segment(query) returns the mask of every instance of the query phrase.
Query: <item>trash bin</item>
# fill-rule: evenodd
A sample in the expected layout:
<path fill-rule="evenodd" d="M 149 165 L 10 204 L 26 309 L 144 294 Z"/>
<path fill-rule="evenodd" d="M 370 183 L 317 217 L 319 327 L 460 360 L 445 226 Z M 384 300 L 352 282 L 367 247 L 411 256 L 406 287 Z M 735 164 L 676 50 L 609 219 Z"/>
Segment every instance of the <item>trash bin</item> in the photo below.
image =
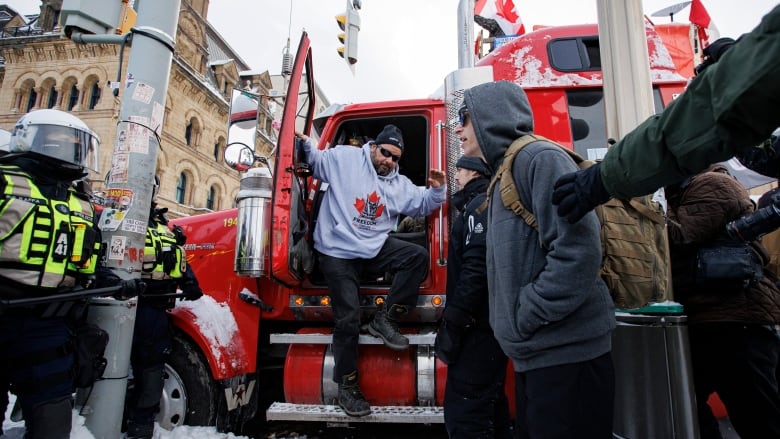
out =
<path fill-rule="evenodd" d="M 672 438 L 699 439 L 699 433 L 687 329 L 687 316 L 666 314 L 659 315 L 632 314 L 619 312 L 616 316 L 617 327 L 613 335 L 613 358 L 616 374 L 616 386 L 614 432 L 616 438 L 637 439 Z"/>

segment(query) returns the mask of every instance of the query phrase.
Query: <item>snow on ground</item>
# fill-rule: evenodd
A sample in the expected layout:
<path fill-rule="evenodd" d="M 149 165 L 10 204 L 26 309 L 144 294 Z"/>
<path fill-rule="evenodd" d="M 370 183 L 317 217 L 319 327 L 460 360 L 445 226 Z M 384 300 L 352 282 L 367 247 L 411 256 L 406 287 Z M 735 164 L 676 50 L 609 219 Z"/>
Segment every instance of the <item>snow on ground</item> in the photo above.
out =
<path fill-rule="evenodd" d="M 245 436 L 237 436 L 231 433 L 221 433 L 217 432 L 215 427 L 192 427 L 186 426 L 178 427 L 171 431 L 165 430 L 156 425 L 154 439 L 249 439 Z M 15 400 L 15 395 L 9 394 L 10 401 L 3 420 L 3 430 L 4 434 L 0 436 L 3 439 L 23 439 L 25 431 L 24 423 L 10 421 L 11 413 Z M 85 419 L 74 410 L 71 439 L 94 439 L 94 437 L 84 425 Z"/>

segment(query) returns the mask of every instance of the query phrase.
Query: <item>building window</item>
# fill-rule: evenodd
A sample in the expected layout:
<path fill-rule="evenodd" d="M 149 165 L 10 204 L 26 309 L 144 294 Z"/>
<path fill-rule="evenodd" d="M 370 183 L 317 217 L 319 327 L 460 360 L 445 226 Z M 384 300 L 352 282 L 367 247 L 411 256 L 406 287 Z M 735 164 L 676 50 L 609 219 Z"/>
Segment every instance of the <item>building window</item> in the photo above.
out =
<path fill-rule="evenodd" d="M 216 188 L 213 186 L 211 186 L 208 191 L 206 203 L 206 207 L 211 210 L 215 210 Z"/>
<path fill-rule="evenodd" d="M 193 124 L 191 120 L 189 120 L 185 128 L 185 141 L 188 146 L 192 145 L 192 138 Z"/>
<path fill-rule="evenodd" d="M 78 102 L 79 95 L 79 91 L 75 83 L 71 86 L 67 107 L 67 110 L 70 111 L 75 107 Z"/>
<path fill-rule="evenodd" d="M 177 181 L 176 188 L 176 199 L 177 203 L 182 204 L 185 202 L 186 189 L 187 185 L 187 178 L 185 174 L 181 173 Z"/>
<path fill-rule="evenodd" d="M 57 97 L 58 97 L 58 93 L 54 85 L 52 85 L 49 92 L 47 104 L 47 108 L 51 109 L 52 108 L 56 105 Z"/>
<path fill-rule="evenodd" d="M 214 144 L 213 155 L 215 159 L 216 162 L 219 162 L 220 156 L 220 142 L 218 142 Z"/>
<path fill-rule="evenodd" d="M 37 99 L 37 92 L 32 88 L 30 88 L 27 101 L 25 108 L 25 112 L 27 112 L 31 111 L 35 104 Z"/>
<path fill-rule="evenodd" d="M 91 87 L 89 100 L 88 109 L 92 110 L 96 107 L 100 99 L 101 95 L 101 91 L 97 81 L 95 81 Z"/>

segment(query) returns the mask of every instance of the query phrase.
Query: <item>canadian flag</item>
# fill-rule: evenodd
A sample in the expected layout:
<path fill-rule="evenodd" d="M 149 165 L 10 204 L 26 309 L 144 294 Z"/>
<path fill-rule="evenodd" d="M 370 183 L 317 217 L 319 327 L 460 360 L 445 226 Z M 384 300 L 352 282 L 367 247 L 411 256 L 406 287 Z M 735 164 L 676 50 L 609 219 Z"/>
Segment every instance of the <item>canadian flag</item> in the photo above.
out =
<path fill-rule="evenodd" d="M 519 35 L 525 33 L 524 24 L 517 13 L 513 0 L 476 0 L 475 5 L 474 14 L 488 20 L 494 20 L 501 29 L 505 35 Z"/>
<path fill-rule="evenodd" d="M 719 38 L 719 32 L 710 17 L 701 0 L 692 0 L 690 10 L 689 21 L 697 27 L 697 31 L 702 47 L 706 47 L 712 42 Z"/>

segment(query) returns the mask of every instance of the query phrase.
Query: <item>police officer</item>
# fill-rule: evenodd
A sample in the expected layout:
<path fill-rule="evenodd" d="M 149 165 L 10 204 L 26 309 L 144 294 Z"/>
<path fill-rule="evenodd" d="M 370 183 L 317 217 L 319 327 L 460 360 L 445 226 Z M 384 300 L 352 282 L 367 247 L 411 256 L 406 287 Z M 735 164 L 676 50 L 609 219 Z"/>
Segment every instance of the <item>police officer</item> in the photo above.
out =
<path fill-rule="evenodd" d="M 6 376 L 21 406 L 27 429 L 26 439 L 62 439 L 70 437 L 73 383 L 72 378 L 73 356 L 71 322 L 84 308 L 81 300 L 63 300 L 63 296 L 89 285 L 95 272 L 100 245 L 99 232 L 95 226 L 93 207 L 85 195 L 76 192 L 73 183 L 85 177 L 87 167 L 97 171 L 98 136 L 76 117 L 62 111 L 46 109 L 30 112 L 19 119 L 13 129 L 7 153 L 0 158 L 0 246 L 0 354 Z"/>
<path fill-rule="evenodd" d="M 180 296 L 187 300 L 196 300 L 203 295 L 192 270 L 187 266 L 185 253 L 183 248 L 186 238 L 181 228 L 177 226 L 171 229 L 165 216 L 168 208 L 157 208 L 156 197 L 159 190 L 159 179 L 154 176 L 152 201 L 144 248 L 142 279 L 146 285 L 146 289 L 139 297 L 131 354 L 131 365 L 133 372 L 134 384 L 129 396 L 127 410 L 127 439 L 153 438 L 154 418 L 158 411 L 164 383 L 164 364 L 171 349 L 171 332 L 168 311 L 174 307 L 176 297 Z M 183 291 L 177 295 L 177 288 Z"/>

